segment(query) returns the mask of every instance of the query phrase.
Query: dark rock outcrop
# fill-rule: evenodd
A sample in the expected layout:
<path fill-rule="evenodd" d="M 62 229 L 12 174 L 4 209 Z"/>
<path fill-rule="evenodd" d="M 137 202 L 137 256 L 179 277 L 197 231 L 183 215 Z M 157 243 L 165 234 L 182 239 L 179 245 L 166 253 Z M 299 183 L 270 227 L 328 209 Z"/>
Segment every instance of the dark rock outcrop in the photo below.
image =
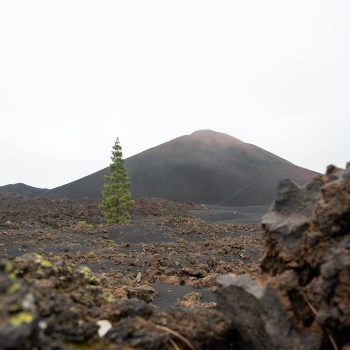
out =
<path fill-rule="evenodd" d="M 256 282 L 246 277 L 224 276 L 218 279 L 218 309 L 223 311 L 232 320 L 242 344 L 242 349 L 328 349 L 347 348 L 350 344 L 350 163 L 345 170 L 329 166 L 326 173 L 301 188 L 290 180 L 282 180 L 279 185 L 277 197 L 270 210 L 262 219 L 263 233 L 266 245 L 261 264 L 262 274 Z"/>
<path fill-rule="evenodd" d="M 278 295 L 272 286 L 268 284 L 261 285 L 257 281 L 245 276 L 224 275 L 217 279 L 219 308 L 230 317 L 236 329 L 235 349 L 255 350 L 256 349 L 267 350 L 271 349 L 290 350 L 294 349 L 303 350 L 317 350 L 320 346 L 320 342 L 317 336 L 311 334 L 305 334 L 291 323 L 284 306 L 280 301 Z"/>

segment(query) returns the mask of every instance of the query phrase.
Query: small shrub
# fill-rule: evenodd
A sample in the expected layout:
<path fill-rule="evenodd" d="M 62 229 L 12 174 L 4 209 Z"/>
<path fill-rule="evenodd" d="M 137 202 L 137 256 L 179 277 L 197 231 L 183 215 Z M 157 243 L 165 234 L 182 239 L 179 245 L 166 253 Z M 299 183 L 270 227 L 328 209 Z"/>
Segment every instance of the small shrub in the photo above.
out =
<path fill-rule="evenodd" d="M 87 224 L 87 222 L 85 221 L 81 221 L 79 222 L 78 222 L 77 226 L 79 226 L 83 228 L 91 228 L 92 226 L 91 224 Z"/>
<path fill-rule="evenodd" d="M 90 259 L 95 258 L 96 258 L 96 256 L 94 252 L 90 252 L 88 255 L 88 258 L 92 258 Z"/>
<path fill-rule="evenodd" d="M 92 224 L 89 224 L 85 221 L 81 221 L 76 224 L 76 225 L 72 227 L 74 231 L 85 231 L 91 228 L 92 228 Z"/>

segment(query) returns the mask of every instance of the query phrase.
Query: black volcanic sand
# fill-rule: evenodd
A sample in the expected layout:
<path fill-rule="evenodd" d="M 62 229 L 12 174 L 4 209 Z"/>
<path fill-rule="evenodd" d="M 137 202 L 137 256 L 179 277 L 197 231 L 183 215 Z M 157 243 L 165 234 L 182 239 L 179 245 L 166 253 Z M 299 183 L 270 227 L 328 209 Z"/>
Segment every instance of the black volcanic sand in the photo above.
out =
<path fill-rule="evenodd" d="M 215 307 L 215 281 L 217 276 L 230 272 L 237 274 L 248 274 L 254 278 L 259 272 L 258 261 L 262 245 L 259 222 L 262 215 L 267 211 L 267 207 L 242 207 L 198 206 L 193 203 L 174 203 L 164 200 L 141 199 L 136 201 L 131 224 L 122 226 L 115 225 L 106 226 L 95 201 L 62 199 L 52 200 L 45 199 L 14 202 L 2 196 L 0 200 L 0 254 L 14 257 L 33 252 L 38 253 L 51 261 L 68 261 L 87 266 L 97 275 L 105 289 L 113 292 L 116 297 L 130 297 L 130 288 L 143 289 L 148 286 L 152 286 L 158 294 L 153 301 L 153 305 L 161 310 L 189 307 Z M 189 303 L 180 303 L 185 295 Z M 141 292 L 140 298 L 146 300 Z"/>
<path fill-rule="evenodd" d="M 268 212 L 268 207 L 264 206 L 257 206 L 235 207 L 218 206 L 212 205 L 207 205 L 207 210 L 191 210 L 190 212 L 194 215 L 200 218 L 205 220 L 214 222 L 218 222 L 222 224 L 244 224 L 259 223 L 262 216 Z"/>

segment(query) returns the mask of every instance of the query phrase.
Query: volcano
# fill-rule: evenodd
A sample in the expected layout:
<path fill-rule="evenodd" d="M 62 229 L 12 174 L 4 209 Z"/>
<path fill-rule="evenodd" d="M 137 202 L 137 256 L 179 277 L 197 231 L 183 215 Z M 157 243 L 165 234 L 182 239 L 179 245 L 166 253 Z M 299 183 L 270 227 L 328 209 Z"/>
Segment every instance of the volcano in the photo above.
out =
<path fill-rule="evenodd" d="M 230 206 L 269 205 L 276 196 L 276 190 L 278 181 L 286 177 L 290 178 L 299 184 L 303 184 L 315 177 L 317 173 L 295 165 L 288 161 L 249 143 L 245 143 L 229 135 L 209 130 L 201 130 L 188 135 L 182 136 L 125 159 L 125 164 L 128 170 L 132 185 L 130 189 L 133 198 L 146 197 L 163 198 L 178 202 L 187 200 L 200 203 Z M 99 171 L 75 181 L 48 191 L 40 195 L 46 197 L 68 197 L 72 198 L 85 197 L 99 198 L 103 189 L 104 176 L 109 174 L 108 167 Z"/>

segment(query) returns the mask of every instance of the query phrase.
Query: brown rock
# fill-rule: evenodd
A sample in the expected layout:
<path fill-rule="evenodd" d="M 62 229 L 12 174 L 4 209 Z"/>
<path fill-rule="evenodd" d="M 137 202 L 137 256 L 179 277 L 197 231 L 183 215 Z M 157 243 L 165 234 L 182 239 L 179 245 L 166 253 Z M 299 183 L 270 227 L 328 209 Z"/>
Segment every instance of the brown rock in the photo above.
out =
<path fill-rule="evenodd" d="M 128 298 L 137 298 L 146 302 L 147 303 L 152 302 L 153 300 L 158 294 L 154 288 L 148 285 L 140 285 L 142 286 L 132 287 L 128 286 L 124 288 L 127 294 Z"/>

